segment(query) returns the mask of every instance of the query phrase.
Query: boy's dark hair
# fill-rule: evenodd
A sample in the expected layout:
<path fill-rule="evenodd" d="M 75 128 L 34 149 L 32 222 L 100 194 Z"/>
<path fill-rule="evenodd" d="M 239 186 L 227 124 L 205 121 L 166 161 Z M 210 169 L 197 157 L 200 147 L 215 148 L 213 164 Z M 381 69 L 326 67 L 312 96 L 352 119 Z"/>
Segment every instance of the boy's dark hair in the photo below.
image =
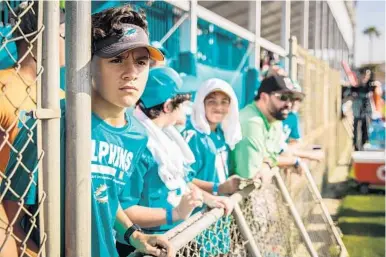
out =
<path fill-rule="evenodd" d="M 132 24 L 136 25 L 140 27 L 148 34 L 148 24 L 145 13 L 142 11 L 138 12 L 133 9 L 130 5 L 125 5 L 121 7 L 116 7 L 107 9 L 100 12 L 92 15 L 92 41 L 96 41 L 108 37 L 115 36 L 119 36 L 123 34 L 122 24 Z"/>
<path fill-rule="evenodd" d="M 10 12 L 9 22 L 11 26 L 15 26 L 20 21 L 18 28 L 14 30 L 13 35 L 14 39 L 20 37 L 24 35 L 29 41 L 33 40 L 37 35 L 39 29 L 38 26 L 39 1 L 27 1 L 19 4 L 13 11 L 15 14 L 14 16 L 12 12 Z M 29 44 L 23 37 L 15 42 L 19 56 L 25 53 L 20 52 L 22 44 Z M 60 23 L 64 23 L 64 10 L 60 9 Z"/>
<path fill-rule="evenodd" d="M 158 105 L 154 106 L 150 108 L 146 108 L 141 102 L 139 102 L 139 106 L 142 111 L 144 112 L 147 117 L 153 120 L 154 119 L 160 116 L 160 115 L 163 111 L 163 109 L 165 102 Z M 172 111 L 173 111 L 179 107 L 183 102 L 188 101 L 191 99 L 191 94 L 178 94 L 178 95 L 172 98 L 171 99 Z"/>
<path fill-rule="evenodd" d="M 38 2 L 22 2 L 13 10 L 15 14 L 14 16 L 12 12 L 10 12 L 9 22 L 12 26 L 18 26 L 13 33 L 13 37 L 16 38 L 20 37 L 24 35 L 27 39 L 31 41 L 37 36 L 38 26 Z M 17 49 L 19 55 L 23 55 L 21 48 L 23 44 L 28 44 L 25 38 L 21 38 L 15 42 Z M 17 24 L 20 19 L 20 23 L 17 25 Z M 22 15 L 23 11 L 25 13 Z"/>

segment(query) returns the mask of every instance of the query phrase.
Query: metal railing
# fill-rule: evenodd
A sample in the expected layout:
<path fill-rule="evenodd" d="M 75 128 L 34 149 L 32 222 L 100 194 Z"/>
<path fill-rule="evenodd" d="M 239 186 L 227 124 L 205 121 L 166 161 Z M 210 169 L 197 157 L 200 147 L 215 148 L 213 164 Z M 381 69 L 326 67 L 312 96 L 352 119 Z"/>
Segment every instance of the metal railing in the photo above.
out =
<path fill-rule="evenodd" d="M 300 194 L 305 196 L 293 198 L 288 190 L 291 185 L 282 179 L 283 173 L 275 170 L 272 183 L 263 187 L 257 187 L 252 183 L 230 197 L 236 206 L 230 217 L 224 217 L 223 209 L 212 209 L 194 215 L 187 220 L 165 234 L 177 251 L 177 256 L 259 256 L 270 256 L 274 257 L 285 256 L 324 256 L 328 257 L 339 256 L 348 256 L 347 252 L 327 210 L 324 205 L 317 187 L 309 170 L 300 178 L 304 181 L 305 190 L 300 190 Z"/>

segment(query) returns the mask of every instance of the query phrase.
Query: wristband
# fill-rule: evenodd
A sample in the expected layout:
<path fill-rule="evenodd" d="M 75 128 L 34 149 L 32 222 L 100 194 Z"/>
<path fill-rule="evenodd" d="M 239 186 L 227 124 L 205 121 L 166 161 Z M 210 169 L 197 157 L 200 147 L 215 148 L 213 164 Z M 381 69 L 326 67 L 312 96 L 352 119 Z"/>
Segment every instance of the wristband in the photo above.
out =
<path fill-rule="evenodd" d="M 213 195 L 218 195 L 219 183 L 214 183 L 213 186 L 212 191 Z"/>
<path fill-rule="evenodd" d="M 142 232 L 141 228 L 136 224 L 133 224 L 132 226 L 127 229 L 124 235 L 124 240 L 130 245 L 131 245 L 130 240 L 131 235 L 136 231 Z"/>
<path fill-rule="evenodd" d="M 298 168 L 300 162 L 300 158 L 298 157 L 297 156 L 294 166 L 296 168 Z"/>
<path fill-rule="evenodd" d="M 167 225 L 172 225 L 173 223 L 173 209 L 171 208 L 167 208 L 165 209 L 166 211 L 166 217 Z"/>

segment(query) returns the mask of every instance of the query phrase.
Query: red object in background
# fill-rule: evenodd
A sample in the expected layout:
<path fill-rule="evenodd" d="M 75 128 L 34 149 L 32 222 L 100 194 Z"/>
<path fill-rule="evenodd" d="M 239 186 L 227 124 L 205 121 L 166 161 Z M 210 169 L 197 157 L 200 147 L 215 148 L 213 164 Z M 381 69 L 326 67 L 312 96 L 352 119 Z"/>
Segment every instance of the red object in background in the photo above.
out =
<path fill-rule="evenodd" d="M 352 86 L 357 87 L 358 85 L 358 80 L 354 72 L 352 72 L 352 71 L 348 64 L 344 61 L 342 61 L 342 66 L 350 83 Z"/>
<path fill-rule="evenodd" d="M 359 151 L 352 154 L 353 166 L 353 173 L 352 175 L 354 180 L 360 183 L 374 185 L 385 186 L 385 152 Z"/>

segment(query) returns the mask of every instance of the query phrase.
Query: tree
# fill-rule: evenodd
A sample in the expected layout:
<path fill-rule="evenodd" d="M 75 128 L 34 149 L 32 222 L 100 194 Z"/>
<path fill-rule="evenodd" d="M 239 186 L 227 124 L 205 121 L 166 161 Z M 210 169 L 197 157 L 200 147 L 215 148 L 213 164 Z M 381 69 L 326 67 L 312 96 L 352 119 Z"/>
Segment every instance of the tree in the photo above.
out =
<path fill-rule="evenodd" d="M 380 33 L 378 29 L 374 26 L 371 26 L 367 28 L 363 31 L 363 34 L 369 36 L 370 43 L 369 46 L 369 63 L 372 63 L 372 56 L 373 42 L 373 38 L 374 36 L 378 38 L 380 35 Z"/>

